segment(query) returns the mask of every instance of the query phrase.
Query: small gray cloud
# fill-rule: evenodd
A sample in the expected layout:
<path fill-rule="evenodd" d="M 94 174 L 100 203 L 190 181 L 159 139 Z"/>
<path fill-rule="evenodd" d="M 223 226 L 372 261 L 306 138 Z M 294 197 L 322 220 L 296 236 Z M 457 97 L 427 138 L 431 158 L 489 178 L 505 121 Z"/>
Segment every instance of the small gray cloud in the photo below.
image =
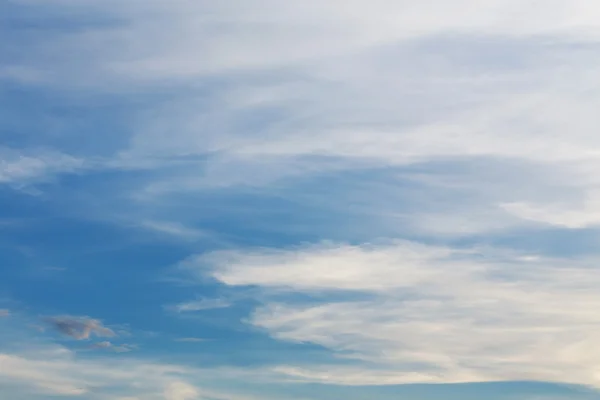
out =
<path fill-rule="evenodd" d="M 112 337 L 117 336 L 115 332 L 109 328 L 105 327 L 99 320 L 92 319 L 85 317 L 58 316 L 46 318 L 46 322 L 63 335 L 70 337 L 77 340 L 87 340 L 93 335 L 100 337 Z"/>
<path fill-rule="evenodd" d="M 0 317 L 6 317 L 10 316 L 10 311 L 7 309 L 0 309 Z"/>

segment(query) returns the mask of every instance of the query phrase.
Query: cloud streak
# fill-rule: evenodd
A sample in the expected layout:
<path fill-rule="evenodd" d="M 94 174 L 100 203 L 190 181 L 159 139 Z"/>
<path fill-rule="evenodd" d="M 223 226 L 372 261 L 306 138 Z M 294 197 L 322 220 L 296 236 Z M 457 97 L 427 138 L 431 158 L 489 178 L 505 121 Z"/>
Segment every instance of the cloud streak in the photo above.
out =
<path fill-rule="evenodd" d="M 172 307 L 176 312 L 190 312 L 217 309 L 227 308 L 231 306 L 232 302 L 225 299 L 201 299 L 199 300 L 186 302 L 178 304 Z"/>
<path fill-rule="evenodd" d="M 146 199 L 142 206 L 167 204 L 176 197 L 228 187 L 269 187 L 298 179 L 342 171 L 427 165 L 452 160 L 472 164 L 483 158 L 495 160 L 502 169 L 520 169 L 519 178 L 502 176 L 497 189 L 481 186 L 481 177 L 472 167 L 458 175 L 461 187 L 456 197 L 473 199 L 472 203 L 444 201 L 444 211 L 401 212 L 396 205 L 381 209 L 379 217 L 363 209 L 362 218 L 396 219 L 423 234 L 463 235 L 539 224 L 563 227 L 587 228 L 599 225 L 594 194 L 600 185 L 594 173 L 598 166 L 597 113 L 599 98 L 587 89 L 597 86 L 595 39 L 600 33 L 594 21 L 600 10 L 586 1 L 556 1 L 544 11 L 512 0 L 495 0 L 484 5 L 468 0 L 450 6 L 439 0 L 422 5 L 416 2 L 309 1 L 299 5 L 264 0 L 234 1 L 232 7 L 180 0 L 165 5 L 158 2 L 84 2 L 51 1 L 54 8 L 84 16 L 102 16 L 102 21 L 91 28 L 38 37 L 33 50 L 13 59 L 11 69 L 37 70 L 53 84 L 82 86 L 94 93 L 142 87 L 150 92 L 166 83 L 174 94 L 134 113 L 127 142 L 96 165 L 110 170 L 151 169 L 157 173 L 150 179 L 133 182 L 129 198 Z M 51 157 L 28 157 L 7 162 L 3 179 L 13 181 L 75 168 L 81 160 L 55 154 Z M 140 217 L 140 226 L 192 241 L 203 235 L 180 217 L 169 221 L 152 219 L 158 210 L 152 208 Z M 403 182 L 390 178 L 374 192 L 368 191 L 355 201 L 369 203 L 396 195 L 392 188 Z M 535 172 L 539 169 L 558 178 L 552 185 L 540 185 Z M 429 185 L 428 200 L 446 194 L 447 186 Z M 71 54 L 75 59 L 67 65 L 47 55 L 50 48 L 53 54 Z M 412 179 L 441 180 L 439 171 Z M 217 78 L 221 82 L 218 91 L 205 89 Z M 180 83 L 193 88 L 180 91 Z M 536 15 L 535 21 L 519 16 Z M 445 218 L 443 225 L 431 222 Z"/>
<path fill-rule="evenodd" d="M 430 246 L 401 241 L 385 245 L 339 246 L 331 244 L 286 250 L 262 250 L 227 253 L 215 253 L 199 258 L 199 266 L 213 265 L 211 276 L 230 286 L 258 286 L 275 297 L 255 311 L 250 321 L 278 339 L 322 345 L 347 358 L 367 363 L 348 370 L 334 366 L 303 369 L 290 366 L 280 370 L 303 380 L 348 384 L 437 383 L 518 380 L 553 381 L 600 387 L 600 383 L 595 376 L 597 354 L 594 343 L 600 329 L 596 316 L 600 303 L 596 288 L 599 283 L 595 260 L 552 259 L 488 248 L 458 249 Z M 290 302 L 276 297 L 281 292 L 319 295 L 309 302 Z M 336 300 L 334 294 L 342 290 L 371 295 L 367 300 Z"/>
<path fill-rule="evenodd" d="M 95 349 L 100 349 L 109 350 L 118 353 L 123 353 L 132 351 L 136 347 L 128 344 L 118 345 L 114 344 L 109 341 L 103 341 L 94 344 L 90 346 L 90 348 Z"/>
<path fill-rule="evenodd" d="M 43 150 L 31 151 L 24 153 L 17 150 L 4 147 L 0 147 L 0 184 L 4 184 L 43 181 L 62 173 L 71 173 L 83 169 L 85 161 L 62 153 L 50 150 Z"/>

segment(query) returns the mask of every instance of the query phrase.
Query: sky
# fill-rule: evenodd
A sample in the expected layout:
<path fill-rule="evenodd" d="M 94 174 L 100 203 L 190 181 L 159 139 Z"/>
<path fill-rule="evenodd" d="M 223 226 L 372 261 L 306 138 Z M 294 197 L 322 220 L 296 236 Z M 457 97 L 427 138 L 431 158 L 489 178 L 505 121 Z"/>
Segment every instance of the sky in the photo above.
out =
<path fill-rule="evenodd" d="M 0 0 L 0 397 L 17 400 L 484 400 L 600 400 L 600 175 L 600 4 L 590 0 L 303 0 Z"/>

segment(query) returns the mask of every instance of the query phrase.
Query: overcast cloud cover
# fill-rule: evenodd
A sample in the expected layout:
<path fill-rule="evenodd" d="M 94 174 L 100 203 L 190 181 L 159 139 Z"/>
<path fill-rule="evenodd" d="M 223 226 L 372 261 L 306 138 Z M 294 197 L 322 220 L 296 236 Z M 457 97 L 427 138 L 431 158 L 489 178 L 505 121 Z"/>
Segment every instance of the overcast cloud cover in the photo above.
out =
<path fill-rule="evenodd" d="M 323 399 L 494 400 L 600 400 L 600 234 L 600 4 L 589 0 L 428 0 L 309 0 L 298 2 L 272 0 L 4 0 L 0 5 L 0 397 L 13 399 L 152 400 L 319 400 Z"/>

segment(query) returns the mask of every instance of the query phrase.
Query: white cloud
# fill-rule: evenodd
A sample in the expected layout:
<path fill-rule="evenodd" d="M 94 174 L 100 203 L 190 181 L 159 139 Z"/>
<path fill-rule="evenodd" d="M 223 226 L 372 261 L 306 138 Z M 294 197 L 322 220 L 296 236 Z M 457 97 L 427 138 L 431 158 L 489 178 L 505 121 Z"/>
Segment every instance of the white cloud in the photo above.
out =
<path fill-rule="evenodd" d="M 126 393 L 133 390 L 141 391 L 145 394 L 151 394 L 153 390 L 167 390 L 180 375 L 186 373 L 185 369 L 172 366 L 138 362 L 129 360 L 114 360 L 102 359 L 93 361 L 79 359 L 67 351 L 51 359 L 46 358 L 23 357 L 18 355 L 6 354 L 0 355 L 0 380 L 7 382 L 18 383 L 40 394 L 54 395 L 77 396 L 86 394 L 99 395 L 101 390 L 119 389 Z"/>
<path fill-rule="evenodd" d="M 273 0 L 232 1 L 225 4 L 203 1 L 180 0 L 167 3 L 156 1 L 141 2 L 132 0 L 118 2 L 108 1 L 69 2 L 54 0 L 54 5 L 68 7 L 74 12 L 110 15 L 125 21 L 120 25 L 90 29 L 42 47 L 38 52 L 61 47 L 88 56 L 90 60 L 80 60 L 74 67 L 98 69 L 104 74 L 124 74 L 130 79 L 186 77 L 227 72 L 234 70 L 256 70 L 309 63 L 316 60 L 359 51 L 365 48 L 418 37 L 460 33 L 509 35 L 517 37 L 547 35 L 561 35 L 570 39 L 594 40 L 600 33 L 596 22 L 600 12 L 599 6 L 584 0 L 571 1 L 556 0 L 541 10 L 534 1 L 496 0 L 484 3 L 462 0 L 451 5 L 442 0 L 424 2 L 370 1 L 312 0 L 299 3 L 281 2 Z"/>
<path fill-rule="evenodd" d="M 516 380 L 550 381 L 600 386 L 598 354 L 595 344 L 600 328 L 596 315 L 600 305 L 597 289 L 600 282 L 595 260 L 551 259 L 491 249 L 459 250 L 399 242 L 385 245 L 345 246 L 326 245 L 286 251 L 266 250 L 244 253 L 218 253 L 200 258 L 198 262 L 214 266 L 212 276 L 229 285 L 256 285 L 268 290 L 321 294 L 309 303 L 271 300 L 254 312 L 251 323 L 281 340 L 316 343 L 336 351 L 341 356 L 362 362 L 354 370 L 331 366 L 300 367 L 283 366 L 277 371 L 298 379 L 349 384 L 357 376 L 354 384 L 460 382 Z M 326 293 L 340 290 L 358 291 L 370 295 L 365 300 L 327 300 Z"/>
<path fill-rule="evenodd" d="M 52 5 L 89 16 L 115 17 L 119 24 L 98 24 L 88 29 L 41 37 L 7 69 L 59 84 L 82 85 L 99 90 L 118 91 L 142 84 L 145 90 L 184 83 L 187 90 L 131 117 L 134 132 L 126 147 L 103 165 L 115 168 L 156 168 L 162 171 L 144 188 L 132 188 L 140 198 L 155 198 L 164 193 L 188 193 L 193 190 L 232 186 L 267 186 L 294 178 L 372 167 L 401 167 L 413 163 L 432 163 L 454 159 L 493 158 L 510 167 L 519 162 L 526 178 L 540 165 L 546 173 L 561 176 L 547 197 L 558 200 L 570 214 L 555 213 L 555 206 L 545 199 L 509 195 L 524 188 L 541 188 L 537 179 L 503 177 L 502 195 L 482 193 L 480 175 L 464 171 L 462 199 L 477 199 L 472 202 L 455 201 L 440 212 L 403 214 L 401 223 L 425 233 L 471 234 L 537 222 L 581 228 L 597 224 L 596 203 L 578 204 L 599 188 L 595 175 L 600 147 L 597 112 L 599 106 L 596 45 L 600 7 L 586 0 L 554 0 L 542 9 L 535 2 L 510 0 L 448 2 L 440 0 L 426 2 L 313 0 L 299 3 L 268 0 L 232 1 L 225 4 L 206 1 L 74 1 L 52 0 Z M 25 160 L 13 165 L 4 180 L 37 175 L 63 162 Z M 195 239 L 197 233 L 182 222 L 145 221 L 147 228 L 185 238 Z M 389 197 L 394 180 L 369 199 Z M 445 188 L 431 187 L 428 198 L 437 198 Z M 385 210 L 384 220 L 400 213 L 397 207 Z M 182 158 L 198 159 L 173 168 L 174 161 Z M 55 54 L 71 54 L 73 59 L 56 61 Z M 215 77 L 220 81 L 218 90 L 209 89 Z M 577 192 L 576 200 L 567 192 Z"/>
<path fill-rule="evenodd" d="M 439 378 L 429 373 L 410 371 L 402 371 L 390 369 L 372 369 L 357 367 L 347 367 L 336 365 L 327 365 L 310 368 L 306 367 L 286 366 L 278 366 L 273 368 L 272 372 L 282 380 L 290 380 L 294 382 L 304 382 L 330 384 L 349 386 L 390 385 L 397 385 L 415 383 L 440 383 Z M 468 381 L 474 378 L 471 374 L 463 377 Z M 462 382 L 460 379 L 455 382 Z"/>
<path fill-rule="evenodd" d="M 176 304 L 178 305 L 173 306 L 173 309 L 178 312 L 187 312 L 207 310 L 214 309 L 226 308 L 231 306 L 232 302 L 228 300 L 224 299 L 201 299 L 199 300 L 192 301 Z"/>
<path fill-rule="evenodd" d="M 596 187 L 582 194 L 584 198 L 581 201 L 563 202 L 563 204 L 533 204 L 521 202 L 503 204 L 502 207 L 521 218 L 527 220 L 531 220 L 561 227 L 574 229 L 583 228 L 590 226 L 596 226 L 600 224 L 600 193 Z"/>
<path fill-rule="evenodd" d="M 58 152 L 46 150 L 31 151 L 24 153 L 13 149 L 5 148 L 0 148 L 0 184 L 5 183 L 21 184 L 38 180 L 45 180 L 57 174 L 74 172 L 84 167 L 84 161 L 80 159 L 64 154 Z"/>
<path fill-rule="evenodd" d="M 271 185 L 290 178 L 369 167 L 403 167 L 409 164 L 484 158 L 523 168 L 522 177 L 506 177 L 495 185 L 509 187 L 498 197 L 482 196 L 480 175 L 464 170 L 462 199 L 479 198 L 462 209 L 460 201 L 447 205 L 449 213 L 418 213 L 409 223 L 426 232 L 451 231 L 458 225 L 465 234 L 546 221 L 503 204 L 535 204 L 535 209 L 548 209 L 548 199 L 506 198 L 512 192 L 540 186 L 536 178 L 524 179 L 539 168 L 559 177 L 548 197 L 561 200 L 578 215 L 575 222 L 558 223 L 583 227 L 595 224 L 593 205 L 581 209 L 566 192 L 573 191 L 585 198 L 599 185 L 592 177 L 599 153 L 597 109 L 600 105 L 595 89 L 598 85 L 596 70 L 599 61 L 587 39 L 596 35 L 587 16 L 599 12 L 595 6 L 557 1 L 548 10 L 535 12 L 536 18 L 514 18 L 514 9 L 527 16 L 529 5 L 507 1 L 482 6 L 469 3 L 450 11 L 443 5 L 377 2 L 367 7 L 359 1 L 336 9 L 337 2 L 301 5 L 268 4 L 260 1 L 247 8 L 260 11 L 260 15 L 212 6 L 210 16 L 224 25 L 223 33 L 209 39 L 220 52 L 211 58 L 215 66 L 196 64 L 185 43 L 166 54 L 151 56 L 131 69 L 148 71 L 148 77 L 217 74 L 230 75 L 232 70 L 266 71 L 281 64 L 290 67 L 266 78 L 259 74 L 232 78 L 217 92 L 189 93 L 141 117 L 130 148 L 120 155 L 125 158 L 210 156 L 209 162 L 189 166 L 154 182 L 146 188 L 152 198 L 164 192 L 185 192 L 210 187 Z M 299 52 L 297 57 L 266 44 L 270 58 L 258 51 L 246 54 L 252 35 L 261 35 L 261 44 L 274 39 Z M 180 3 L 169 15 L 184 28 L 188 19 L 196 21 L 190 31 L 211 22 L 197 23 L 191 3 Z M 250 131 L 243 129 L 255 114 L 272 114 L 274 119 Z M 395 182 L 389 182 L 387 191 L 372 194 L 374 198 L 388 197 Z M 443 229 L 429 221 L 450 218 Z M 438 197 L 439 187 L 431 187 L 431 197 Z M 304 28 L 310 25 L 322 26 L 324 31 Z M 310 38 L 314 31 L 326 41 Z M 398 214 L 398 208 L 387 210 L 389 215 Z M 172 24 L 157 18 L 156 24 Z M 250 25 L 255 33 L 245 36 Z M 193 16 L 181 16 L 181 9 Z M 316 20 L 313 11 L 320 10 Z"/>
<path fill-rule="evenodd" d="M 273 382 L 274 373 L 268 370 L 236 368 L 205 368 L 155 362 L 147 358 L 125 357 L 121 355 L 112 355 L 108 357 L 88 357 L 56 345 L 33 346 L 18 353 L 0 353 L 0 384 L 5 395 L 11 398 L 30 398 L 27 396 L 61 396 L 77 398 L 81 397 L 97 400 L 133 400 L 137 399 L 154 400 L 201 400 L 205 399 L 226 400 L 252 400 L 276 398 L 296 399 L 296 397 L 284 395 L 274 397 L 263 389 L 259 389 L 259 397 L 250 393 L 256 393 L 256 388 L 249 388 L 248 393 L 238 388 L 258 381 L 265 382 Z"/>
<path fill-rule="evenodd" d="M 154 362 L 147 359 L 119 356 L 86 358 L 61 346 L 44 345 L 32 351 L 18 353 L 0 353 L 0 383 L 5 393 L 13 398 L 20 398 L 31 394 L 35 395 L 81 397 L 101 400 L 124 399 L 173 400 L 198 400 L 206 398 L 228 400 L 249 400 L 254 398 L 242 396 L 220 389 L 223 382 L 230 384 L 226 377 L 260 376 L 261 371 L 231 371 L 224 369 L 205 369 Z"/>
<path fill-rule="evenodd" d="M 195 240 L 202 237 L 205 237 L 207 234 L 201 230 L 187 227 L 182 224 L 176 222 L 158 221 L 148 220 L 140 222 L 141 227 L 164 234 L 170 235 L 184 239 L 191 240 Z"/>
<path fill-rule="evenodd" d="M 8 378 L 13 381 L 24 381 L 31 384 L 37 389 L 45 393 L 59 395 L 79 395 L 84 394 L 88 391 L 81 384 L 74 379 L 58 374 L 54 368 L 57 364 L 51 365 L 42 361 L 38 362 L 32 361 L 16 356 L 0 354 L 1 376 L 4 380 Z"/>
<path fill-rule="evenodd" d="M 193 400 L 199 398 L 199 392 L 197 388 L 184 382 L 177 381 L 169 384 L 165 391 L 165 400 Z"/>
<path fill-rule="evenodd" d="M 229 251 L 215 252 L 197 258 L 196 262 L 203 265 L 213 265 L 217 267 L 213 273 L 213 277 L 229 285 L 258 285 L 270 287 L 285 287 L 316 290 L 323 289 L 360 290 L 383 291 L 408 285 L 413 287 L 427 278 L 432 272 L 419 268 L 436 260 L 446 262 L 446 257 L 454 253 L 448 249 L 432 249 L 428 247 L 411 244 L 400 243 L 397 247 L 391 247 L 383 253 L 377 246 L 361 248 L 350 246 L 333 247 L 329 245 L 319 246 L 295 251 L 277 250 L 259 250 L 255 252 L 233 252 Z M 403 276 L 402 280 L 389 278 Z M 397 263 L 402 259 L 402 264 Z"/>
<path fill-rule="evenodd" d="M 172 113 L 175 125 L 184 124 L 177 135 L 162 139 L 162 129 L 151 131 L 141 130 L 131 150 L 139 156 L 165 151 L 173 156 L 216 152 L 205 167 L 198 166 L 157 181 L 147 187 L 148 194 L 155 199 L 164 192 L 178 194 L 224 186 L 275 186 L 299 177 L 317 177 L 321 174 L 372 168 L 405 168 L 411 164 L 427 164 L 492 160 L 501 168 L 514 171 L 487 183 L 477 164 L 458 173 L 460 196 L 437 206 L 445 210 L 436 213 L 431 210 L 405 214 L 411 225 L 432 233 L 445 226 L 445 232 L 470 233 L 516 226 L 531 221 L 578 228 L 598 224 L 599 207 L 591 199 L 600 186 L 596 174 L 600 144 L 596 133 L 599 123 L 595 110 L 600 106 L 600 97 L 586 94 L 586 86 L 596 87 L 598 80 L 586 74 L 599 60 L 583 64 L 536 68 L 525 71 L 518 77 L 494 83 L 466 85 L 457 84 L 452 73 L 441 80 L 455 87 L 429 87 L 427 93 L 414 101 L 410 99 L 412 89 L 403 88 L 403 83 L 374 82 L 377 90 L 359 87 L 354 83 L 372 79 L 373 70 L 334 87 L 302 92 L 304 106 L 283 102 L 280 106 L 287 115 L 255 135 L 220 124 L 226 120 L 244 120 L 242 113 L 235 108 L 217 113 L 207 109 L 208 123 L 216 126 L 214 135 L 197 129 L 204 121 Z M 367 205 L 395 195 L 405 201 L 411 194 L 395 188 L 403 182 L 399 179 L 389 178 L 374 191 L 365 191 L 359 194 Z M 447 174 L 439 168 L 420 175 L 427 188 L 425 202 L 448 195 Z M 437 110 L 451 107 L 453 92 L 460 93 L 459 104 L 472 90 L 490 94 L 477 99 L 479 105 L 468 104 L 439 116 Z M 386 212 L 386 217 L 402 212 L 397 203 L 384 209 L 372 207 L 370 211 Z M 564 75 L 581 77 L 570 86 L 556 83 Z M 513 93 L 521 80 L 529 94 Z M 437 96 L 448 99 L 430 105 L 430 100 Z M 412 107 L 429 109 L 415 116 Z M 558 211 L 553 202 L 563 203 Z M 434 222 L 452 219 L 443 225 Z M 418 121 L 401 122 L 401 118 Z"/>

